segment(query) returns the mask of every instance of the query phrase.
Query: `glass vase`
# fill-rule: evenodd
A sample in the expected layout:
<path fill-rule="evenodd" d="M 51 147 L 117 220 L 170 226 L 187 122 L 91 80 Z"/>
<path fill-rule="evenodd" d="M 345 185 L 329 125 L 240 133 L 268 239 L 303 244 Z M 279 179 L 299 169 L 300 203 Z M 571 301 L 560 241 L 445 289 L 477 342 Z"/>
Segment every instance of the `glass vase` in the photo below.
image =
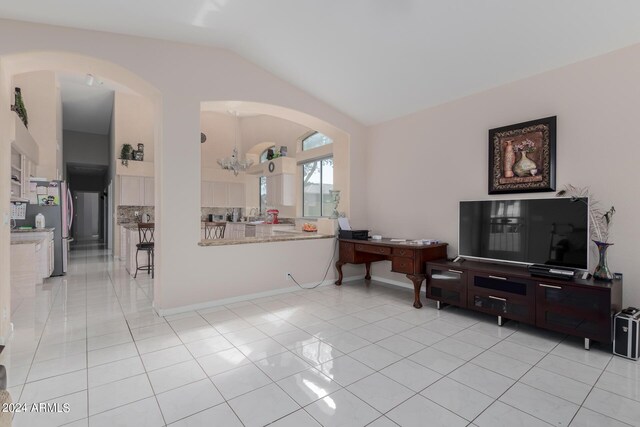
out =
<path fill-rule="evenodd" d="M 595 269 L 593 275 L 594 279 L 604 281 L 613 281 L 613 275 L 610 271 L 607 264 L 607 257 L 606 255 L 608 247 L 612 245 L 611 243 L 601 242 L 593 240 L 598 249 L 599 259 L 598 264 Z"/>

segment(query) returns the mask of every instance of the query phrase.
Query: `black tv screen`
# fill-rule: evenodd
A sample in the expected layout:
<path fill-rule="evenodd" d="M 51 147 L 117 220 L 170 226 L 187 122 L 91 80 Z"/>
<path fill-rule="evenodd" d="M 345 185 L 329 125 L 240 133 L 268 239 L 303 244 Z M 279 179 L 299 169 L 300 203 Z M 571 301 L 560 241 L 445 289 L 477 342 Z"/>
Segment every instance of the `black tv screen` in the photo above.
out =
<path fill-rule="evenodd" d="M 531 264 L 542 264 L 588 270 L 589 231 L 588 226 L 588 199 L 553 198 L 547 199 L 464 201 L 460 202 L 459 222 L 459 252 L 462 257 L 477 258 Z"/>

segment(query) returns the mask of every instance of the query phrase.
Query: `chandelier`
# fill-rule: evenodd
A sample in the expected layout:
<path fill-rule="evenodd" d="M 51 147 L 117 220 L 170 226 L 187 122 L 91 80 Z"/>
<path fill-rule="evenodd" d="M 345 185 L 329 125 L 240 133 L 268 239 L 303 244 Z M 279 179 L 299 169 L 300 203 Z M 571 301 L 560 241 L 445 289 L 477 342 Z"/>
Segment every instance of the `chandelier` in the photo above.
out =
<path fill-rule="evenodd" d="M 231 157 L 222 158 L 217 160 L 217 162 L 221 167 L 222 169 L 232 171 L 236 177 L 240 173 L 238 172 L 244 171 L 252 165 L 253 161 L 248 159 L 242 160 L 239 159 L 237 144 L 238 143 L 239 125 L 239 120 L 238 113 L 229 112 L 235 115 L 236 119 L 235 124 L 235 145 Z"/>

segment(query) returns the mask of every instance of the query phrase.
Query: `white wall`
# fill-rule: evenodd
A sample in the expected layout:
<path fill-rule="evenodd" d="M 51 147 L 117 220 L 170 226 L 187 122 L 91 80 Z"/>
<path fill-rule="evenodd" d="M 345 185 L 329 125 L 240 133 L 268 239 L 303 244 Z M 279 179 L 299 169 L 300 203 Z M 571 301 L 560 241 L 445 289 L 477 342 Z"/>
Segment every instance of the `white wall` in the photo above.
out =
<path fill-rule="evenodd" d="M 219 272 L 233 267 L 235 271 L 234 284 L 248 278 L 248 287 L 242 291 L 249 293 L 269 287 L 276 288 L 288 285 L 284 279 L 284 271 L 295 258 L 300 246 L 283 245 L 279 251 L 260 251 L 260 261 L 279 269 L 283 279 L 273 282 L 274 275 L 256 275 L 246 268 L 246 259 L 236 257 L 231 267 L 227 257 L 215 257 L 215 252 L 196 245 L 200 238 L 200 153 L 200 110 L 202 101 L 240 100 L 279 105 L 317 118 L 343 130 L 350 136 L 350 157 L 364 159 L 364 127 L 346 115 L 234 54 L 224 50 L 134 37 L 2 20 L 0 24 L 0 40 L 9 41 L 0 43 L 0 56 L 36 51 L 36 60 L 4 65 L 11 69 L 58 62 L 62 56 L 58 54 L 37 55 L 38 51 L 63 51 L 99 59 L 87 62 L 83 57 L 74 57 L 74 63 L 84 65 L 85 71 L 126 84 L 133 82 L 155 96 L 156 92 L 142 83 L 146 81 L 157 89 L 154 106 L 155 135 L 159 143 L 154 153 L 156 188 L 156 210 L 157 238 L 155 297 L 155 305 L 166 310 L 181 304 L 217 299 L 228 290 L 229 283 L 217 283 L 212 277 Z M 351 214 L 356 221 L 365 219 L 364 165 L 360 162 L 350 169 L 352 194 Z M 315 265 L 303 264 L 308 271 L 299 274 L 321 276 L 322 272 L 315 273 Z M 0 174 L 9 175 L 5 168 Z M 124 142 L 116 139 L 116 146 Z M 6 238 L 1 244 L 8 245 Z"/>
<path fill-rule="evenodd" d="M 52 179 L 57 179 L 61 177 L 62 169 L 62 154 L 58 149 L 59 127 L 61 123 L 61 115 L 60 96 L 55 73 L 51 71 L 37 71 L 13 76 L 13 85 L 21 89 L 28 117 L 28 128 L 29 132 L 39 146 L 39 162 L 36 168 L 36 176 Z"/>
<path fill-rule="evenodd" d="M 588 186 L 604 206 L 615 205 L 617 212 L 614 221 L 609 258 L 611 269 L 624 273 L 624 304 L 637 306 L 640 302 L 640 268 L 637 259 L 637 249 L 640 233 L 637 216 L 640 211 L 640 189 L 636 175 L 640 146 L 637 140 L 637 127 L 640 110 L 640 44 L 619 51 L 506 85 L 370 128 L 367 162 L 367 195 L 370 226 L 374 232 L 385 236 L 436 238 L 450 243 L 449 256 L 457 255 L 457 210 L 459 200 L 498 198 L 487 194 L 488 156 L 488 129 L 554 115 L 558 117 L 557 144 L 557 190 L 570 183 L 579 186 Z M 402 276 L 388 273 L 389 265 L 377 264 L 372 268 L 375 275 L 406 281 Z M 553 197 L 554 193 L 511 195 L 507 197 Z"/>
<path fill-rule="evenodd" d="M 10 238 L 9 217 L 10 183 L 9 179 L 0 179 L 0 296 L 0 344 L 4 344 L 10 329 L 10 303 L 11 299 L 10 280 Z M 8 142 L 11 136 L 15 113 L 11 112 L 9 108 L 0 108 L 0 154 L 0 176 L 9 176 L 10 170 L 11 147 Z M 12 89 L 9 76 L 5 73 L 2 59 L 0 57 L 0 105 L 11 105 L 13 100 L 9 95 Z"/>
<path fill-rule="evenodd" d="M 65 147 L 64 156 L 64 163 L 77 163 L 91 165 L 101 165 L 105 166 L 109 165 L 110 156 L 109 147 L 109 135 L 103 135 L 81 132 L 65 130 L 63 133 L 63 138 Z"/>

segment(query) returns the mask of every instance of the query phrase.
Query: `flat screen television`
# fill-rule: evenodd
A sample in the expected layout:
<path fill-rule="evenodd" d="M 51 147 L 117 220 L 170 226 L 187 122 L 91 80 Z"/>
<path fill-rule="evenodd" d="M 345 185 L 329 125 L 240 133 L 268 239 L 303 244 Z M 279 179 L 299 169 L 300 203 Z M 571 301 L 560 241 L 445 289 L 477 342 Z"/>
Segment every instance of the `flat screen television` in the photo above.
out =
<path fill-rule="evenodd" d="M 459 213 L 459 255 L 465 258 L 480 259 L 527 264 L 542 264 L 551 266 L 575 268 L 584 270 L 588 269 L 589 251 L 588 201 L 585 197 L 581 199 L 561 198 L 541 199 L 461 201 Z"/>

